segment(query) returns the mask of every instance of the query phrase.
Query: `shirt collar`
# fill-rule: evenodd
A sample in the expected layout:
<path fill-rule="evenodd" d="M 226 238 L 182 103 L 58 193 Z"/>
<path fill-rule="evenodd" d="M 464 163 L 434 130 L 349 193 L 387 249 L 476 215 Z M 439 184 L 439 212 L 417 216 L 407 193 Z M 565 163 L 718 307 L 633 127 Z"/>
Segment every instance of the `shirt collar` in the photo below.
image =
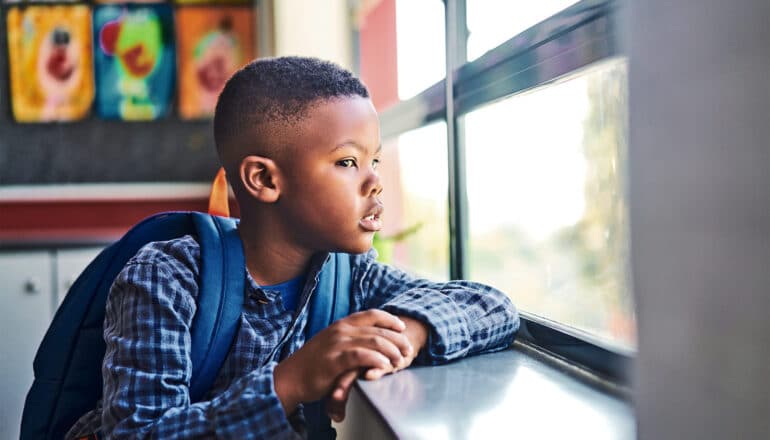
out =
<path fill-rule="evenodd" d="M 328 252 L 322 252 L 312 255 L 306 280 L 313 280 L 312 283 L 305 282 L 302 289 L 301 299 L 304 298 L 317 283 L 320 272 L 327 261 L 329 261 L 331 254 Z M 246 267 L 244 267 L 249 292 L 254 294 L 257 299 L 272 301 L 277 294 L 276 292 L 264 290 L 253 278 Z"/>

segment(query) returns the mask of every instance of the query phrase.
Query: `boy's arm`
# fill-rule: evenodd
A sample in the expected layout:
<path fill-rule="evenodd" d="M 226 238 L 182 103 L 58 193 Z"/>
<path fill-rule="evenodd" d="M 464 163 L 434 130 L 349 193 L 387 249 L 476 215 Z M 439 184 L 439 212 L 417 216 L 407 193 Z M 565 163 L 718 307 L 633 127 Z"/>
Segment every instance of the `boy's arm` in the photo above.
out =
<path fill-rule="evenodd" d="M 422 364 L 439 364 L 468 355 L 505 348 L 511 344 L 519 327 L 519 319 L 517 311 L 507 296 L 498 290 L 482 284 L 468 281 L 454 281 L 439 283 L 413 277 L 403 271 L 375 261 L 375 253 L 371 250 L 368 254 L 352 256 L 354 297 L 361 301 L 360 308 L 380 308 L 395 315 L 413 319 L 425 325 L 427 339 L 425 345 L 419 352 L 415 361 Z M 407 335 L 412 332 L 411 338 L 419 338 L 421 330 L 407 318 Z"/>
<path fill-rule="evenodd" d="M 296 438 L 297 434 L 289 423 L 275 389 L 274 376 L 275 363 L 269 363 L 244 375 L 211 400 L 191 404 L 188 386 L 192 371 L 190 357 L 190 324 L 197 308 L 191 291 L 197 292 L 194 274 L 176 260 L 171 267 L 163 260 L 129 264 L 117 278 L 108 299 L 104 331 L 106 348 L 103 370 L 104 387 L 102 421 L 103 438 L 241 438 Z"/>

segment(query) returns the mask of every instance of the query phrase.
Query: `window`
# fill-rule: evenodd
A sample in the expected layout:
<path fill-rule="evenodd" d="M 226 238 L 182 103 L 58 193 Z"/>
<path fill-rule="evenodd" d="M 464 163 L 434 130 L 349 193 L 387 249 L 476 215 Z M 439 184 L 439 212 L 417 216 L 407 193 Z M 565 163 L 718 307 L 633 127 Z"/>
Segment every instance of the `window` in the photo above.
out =
<path fill-rule="evenodd" d="M 530 27 L 576 2 L 576 0 L 467 0 L 466 7 L 466 19 L 468 30 L 467 52 L 468 60 L 474 60 L 493 48 Z"/>
<path fill-rule="evenodd" d="M 376 105 L 379 96 L 390 97 L 379 105 L 383 136 L 399 153 L 390 163 L 398 168 L 385 192 L 391 191 L 386 217 L 395 216 L 397 222 L 383 233 L 385 237 L 429 218 L 429 237 L 423 229 L 400 242 L 389 256 L 396 265 L 425 276 L 447 275 L 486 282 L 508 293 L 525 316 L 521 340 L 549 351 L 624 385 L 628 380 L 627 369 L 636 346 L 634 309 L 628 271 L 628 234 L 625 166 L 627 129 L 626 64 L 620 53 L 618 3 L 611 0 L 544 0 L 540 1 L 496 0 L 380 0 L 367 16 L 369 25 L 362 27 L 361 52 L 362 72 L 368 72 Z M 452 167 L 441 172 L 448 184 L 429 188 L 437 180 L 406 177 L 432 175 L 433 171 L 412 171 L 413 153 L 433 151 L 417 161 Z M 452 60 L 452 86 L 444 86 L 447 50 L 461 55 Z M 444 23 L 466 23 L 469 33 L 456 28 L 445 42 Z M 429 140 L 408 142 L 422 130 L 434 131 Z M 442 243 L 441 258 L 428 256 L 435 243 Z M 421 191 L 429 191 L 431 203 L 426 202 Z M 391 82 L 379 88 L 382 75 Z"/>
<path fill-rule="evenodd" d="M 522 310 L 574 327 L 626 348 L 635 347 L 635 326 L 631 293 L 627 274 L 628 236 L 625 163 L 627 122 L 626 69 L 625 60 L 613 59 L 558 81 L 480 108 L 465 115 L 469 228 L 469 261 L 470 277 L 498 287 L 507 292 Z"/>
<path fill-rule="evenodd" d="M 375 246 L 380 253 L 380 260 L 397 266 L 419 276 L 440 280 L 448 278 L 449 256 L 448 207 L 448 189 L 446 125 L 443 121 L 404 133 L 384 144 L 380 172 L 383 182 L 383 201 L 385 205 L 384 228 L 376 237 Z"/>

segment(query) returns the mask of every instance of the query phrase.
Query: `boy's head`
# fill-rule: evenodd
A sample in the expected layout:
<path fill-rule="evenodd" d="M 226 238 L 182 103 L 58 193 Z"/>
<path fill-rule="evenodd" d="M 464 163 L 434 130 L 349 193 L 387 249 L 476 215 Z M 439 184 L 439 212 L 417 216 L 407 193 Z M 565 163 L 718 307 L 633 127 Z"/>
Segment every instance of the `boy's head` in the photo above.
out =
<path fill-rule="evenodd" d="M 283 57 L 256 60 L 235 73 L 227 82 L 218 100 L 214 121 L 215 139 L 218 153 L 240 205 L 245 228 L 252 219 L 271 217 L 273 239 L 310 251 L 331 251 L 364 252 L 370 247 L 373 233 L 381 227 L 380 217 L 382 206 L 378 196 L 382 189 L 376 170 L 380 152 L 379 122 L 365 86 L 349 72 L 331 63 L 312 58 Z"/>

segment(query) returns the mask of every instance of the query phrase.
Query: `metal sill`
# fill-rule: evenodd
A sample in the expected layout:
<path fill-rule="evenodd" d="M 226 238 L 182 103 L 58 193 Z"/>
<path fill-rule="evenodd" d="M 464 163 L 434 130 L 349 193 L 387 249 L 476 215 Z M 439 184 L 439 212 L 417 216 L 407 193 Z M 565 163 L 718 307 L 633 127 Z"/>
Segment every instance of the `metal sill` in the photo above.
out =
<path fill-rule="evenodd" d="M 348 418 L 339 428 L 341 438 L 465 439 L 512 438 L 562 438 L 633 439 L 636 435 L 634 411 L 630 403 L 616 394 L 577 378 L 541 356 L 533 355 L 525 344 L 518 343 L 508 350 L 464 359 L 447 365 L 430 367 L 414 367 L 375 381 L 357 381 L 348 406 Z"/>

